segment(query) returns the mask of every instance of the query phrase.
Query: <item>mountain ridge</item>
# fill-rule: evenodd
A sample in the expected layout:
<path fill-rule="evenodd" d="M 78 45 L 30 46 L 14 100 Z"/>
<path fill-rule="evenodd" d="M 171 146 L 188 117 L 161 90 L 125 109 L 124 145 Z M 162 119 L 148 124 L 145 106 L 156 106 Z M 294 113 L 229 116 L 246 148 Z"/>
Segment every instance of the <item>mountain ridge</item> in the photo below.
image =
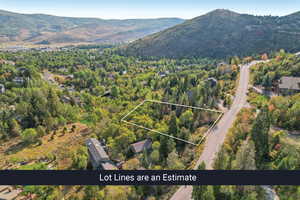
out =
<path fill-rule="evenodd" d="M 293 13 L 282 17 L 274 16 L 257 16 L 246 14 L 241 14 L 228 10 L 222 9 L 218 9 L 186 21 L 183 23 L 154 34 L 147 36 L 128 45 L 121 50 L 124 54 L 145 57 L 166 57 L 170 58 L 193 57 L 205 57 L 222 58 L 230 56 L 242 56 L 279 50 L 283 48 L 290 51 L 295 51 L 300 50 L 300 12 Z"/>
<path fill-rule="evenodd" d="M 48 41 L 49 43 L 72 42 L 96 42 L 115 43 L 126 42 L 140 38 L 146 35 L 154 33 L 178 24 L 183 22 L 185 20 L 178 18 L 167 18 L 145 19 L 106 19 L 70 17 L 64 17 L 45 14 L 21 14 L 4 10 L 0 10 L 0 42 L 19 42 L 38 43 L 42 41 Z M 131 35 L 128 34 L 129 31 Z"/>

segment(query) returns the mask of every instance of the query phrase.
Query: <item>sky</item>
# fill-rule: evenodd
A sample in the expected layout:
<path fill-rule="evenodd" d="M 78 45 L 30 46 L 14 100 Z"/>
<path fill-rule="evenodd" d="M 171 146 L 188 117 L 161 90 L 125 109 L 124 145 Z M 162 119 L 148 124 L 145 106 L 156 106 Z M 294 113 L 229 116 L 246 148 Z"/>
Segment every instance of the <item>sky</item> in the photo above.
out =
<path fill-rule="evenodd" d="M 236 12 L 259 15 L 273 15 L 280 16 L 289 14 L 295 12 L 300 11 L 300 0 L 0 0 L 0 9 L 5 10 L 22 13 L 40 13 L 60 16 L 81 17 L 91 17 L 107 19 L 121 19 L 144 18 L 177 17 L 188 19 L 202 15 L 215 9 L 229 9 Z"/>

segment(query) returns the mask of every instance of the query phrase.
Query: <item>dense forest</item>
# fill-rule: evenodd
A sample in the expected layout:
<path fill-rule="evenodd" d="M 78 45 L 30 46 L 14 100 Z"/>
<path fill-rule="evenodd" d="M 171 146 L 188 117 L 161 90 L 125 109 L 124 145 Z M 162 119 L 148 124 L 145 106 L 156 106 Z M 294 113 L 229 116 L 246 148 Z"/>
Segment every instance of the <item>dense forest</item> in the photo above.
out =
<path fill-rule="evenodd" d="M 4 52 L 0 53 L 1 116 L 0 131 L 1 143 L 0 156 L 3 161 L 0 165 L 1 169 L 90 169 L 85 141 L 88 138 L 96 138 L 103 142 L 111 160 L 116 163 L 122 163 L 122 169 L 188 169 L 202 149 L 159 134 L 153 133 L 121 123 L 120 119 L 127 113 L 144 100 L 149 99 L 213 109 L 218 109 L 219 105 L 230 106 L 231 97 L 234 93 L 235 84 L 238 74 L 238 58 L 232 58 L 232 64 L 227 64 L 217 67 L 218 61 L 207 59 L 176 59 L 143 60 L 136 58 L 117 55 L 112 49 L 84 48 L 71 48 L 66 50 L 48 52 L 36 51 Z M 173 106 L 163 105 L 147 102 L 126 119 L 128 120 L 194 143 L 198 143 L 207 129 L 216 120 L 217 115 L 209 112 Z M 146 187 L 111 187 L 99 188 L 86 186 L 70 188 L 71 199 L 81 198 L 82 194 L 87 199 L 94 199 L 88 195 L 98 195 L 96 198 L 115 199 L 116 195 L 120 195 L 124 199 L 138 199 L 152 196 L 156 198 L 167 195 L 175 188 L 166 186 Z M 28 195 L 35 193 L 42 199 L 54 199 L 63 194 L 58 187 L 35 186 L 37 187 L 25 187 L 24 193 Z M 151 150 L 137 155 L 132 155 L 129 148 L 130 144 L 149 138 L 153 141 Z M 73 194 L 72 189 L 79 190 L 78 194 Z M 111 192 L 118 189 L 119 193 Z M 93 194 L 95 190 L 100 191 Z"/>
<path fill-rule="evenodd" d="M 253 58 L 248 57 L 241 59 L 234 57 L 228 60 L 228 64 L 213 59 L 158 59 L 144 60 L 139 58 L 117 55 L 113 49 L 104 49 L 96 48 L 72 48 L 59 51 L 44 52 L 38 51 L 0 52 L 0 151 L 0 169 L 91 169 L 85 144 L 87 138 L 96 138 L 103 143 L 110 158 L 116 164 L 122 163 L 122 169 L 192 169 L 195 160 L 201 152 L 203 145 L 195 146 L 162 135 L 124 124 L 120 120 L 125 115 L 143 101 L 149 99 L 213 109 L 225 109 L 231 105 L 239 72 L 239 63 L 248 62 Z M 299 169 L 299 138 L 288 133 L 299 130 L 299 94 L 269 97 L 249 91 L 250 108 L 246 108 L 241 111 L 227 136 L 226 140 L 214 163 L 214 169 L 285 169 L 290 170 Z M 146 102 L 127 118 L 127 120 L 198 144 L 203 135 L 216 118 L 215 114 L 199 110 Z M 27 186 L 22 188 L 25 196 L 34 196 L 40 199 L 106 199 L 168 199 L 177 187 L 163 186 Z M 251 75 L 254 84 L 262 84 L 270 88 L 283 75 L 299 76 L 296 71 L 300 59 L 295 56 L 281 51 L 271 56 L 270 62 L 259 64 L 253 67 Z M 193 195 L 194 199 L 265 199 L 265 190 L 258 186 L 194 186 Z M 297 186 L 275 186 L 275 190 L 282 199 L 298 199 L 300 194 Z M 132 143 L 151 138 L 151 150 L 133 155 L 129 147 Z M 198 169 L 205 169 L 204 164 Z"/>

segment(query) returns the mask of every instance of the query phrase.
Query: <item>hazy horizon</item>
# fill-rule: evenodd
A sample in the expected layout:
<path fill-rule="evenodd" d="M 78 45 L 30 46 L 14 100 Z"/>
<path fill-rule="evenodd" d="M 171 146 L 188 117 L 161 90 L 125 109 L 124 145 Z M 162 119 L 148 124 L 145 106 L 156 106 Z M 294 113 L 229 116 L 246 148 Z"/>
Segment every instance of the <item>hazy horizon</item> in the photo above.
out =
<path fill-rule="evenodd" d="M 112 0 L 108 2 L 103 2 L 95 0 L 77 1 L 79 0 L 64 0 L 42 1 L 30 0 L 26 1 L 10 0 L 11 1 L 0 0 L 0 9 L 25 14 L 44 14 L 67 17 L 97 18 L 106 19 L 113 19 L 164 18 L 177 18 L 190 19 L 199 16 L 216 9 L 227 9 L 235 12 L 256 15 L 263 15 L 284 16 L 299 11 L 300 6 L 300 2 L 295 0 L 287 0 L 283 2 L 278 2 L 269 0 L 261 1 L 255 0 L 251 2 L 241 2 L 237 0 L 230 0 L 225 2 L 220 0 L 211 0 L 208 2 L 201 2 L 194 0 L 187 0 L 183 2 L 178 0 L 166 0 L 163 2 L 156 0 L 151 1 L 135 0 Z"/>

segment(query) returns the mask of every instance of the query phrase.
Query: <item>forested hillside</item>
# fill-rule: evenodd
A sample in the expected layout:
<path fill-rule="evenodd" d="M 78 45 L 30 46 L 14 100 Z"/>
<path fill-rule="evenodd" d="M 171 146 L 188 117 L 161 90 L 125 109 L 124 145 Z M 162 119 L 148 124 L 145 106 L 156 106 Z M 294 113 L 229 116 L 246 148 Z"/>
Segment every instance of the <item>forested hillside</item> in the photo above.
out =
<path fill-rule="evenodd" d="M 91 169 L 85 143 L 87 138 L 95 138 L 102 142 L 112 162 L 123 169 L 189 169 L 201 151 L 201 147 L 192 145 L 155 133 L 121 123 L 120 119 L 142 101 L 146 99 L 151 99 L 187 105 L 214 109 L 218 109 L 220 103 L 225 106 L 231 105 L 230 94 L 234 94 L 235 82 L 239 70 L 236 65 L 228 65 L 217 68 L 215 60 L 203 59 L 164 59 L 148 61 L 135 58 L 116 55 L 111 49 L 87 49 L 72 48 L 64 50 L 46 52 L 38 51 L 0 52 L 0 151 L 0 169 Z M 217 115 L 213 113 L 179 107 L 156 104 L 148 102 L 129 116 L 127 120 L 194 143 L 199 143 L 204 133 L 216 119 Z M 170 194 L 174 188 L 165 186 L 155 186 L 155 193 L 152 187 L 73 187 L 80 192 L 74 193 L 68 193 L 67 199 L 75 199 L 83 196 L 87 199 L 119 199 L 120 195 L 125 199 L 140 199 L 150 197 L 160 199 Z M 57 196 L 61 195 L 61 189 L 56 187 L 41 186 L 31 187 L 24 187 L 26 194 L 35 194 L 42 199 L 50 195 Z M 131 154 L 130 145 L 146 139 L 151 139 L 152 143 L 150 150 L 137 154 Z"/>
<path fill-rule="evenodd" d="M 183 22 L 183 19 L 173 18 L 149 19 L 110 20 L 106 20 L 94 18 L 81 18 L 63 17 L 41 14 L 21 14 L 0 10 L 0 42 L 10 43 L 11 42 L 20 42 L 32 44 L 45 44 L 68 43 L 90 42 L 99 43 L 118 43 L 130 41 L 162 30 Z"/>
<path fill-rule="evenodd" d="M 228 10 L 215 10 L 205 15 L 188 20 L 183 23 L 158 33 L 146 37 L 130 44 L 122 50 L 124 54 L 146 57 L 154 56 L 159 57 L 179 58 L 186 57 L 205 57 L 222 58 L 235 55 L 244 56 L 274 51 L 278 50 L 282 48 L 288 51 L 293 51 L 300 50 L 300 24 L 299 20 L 300 16 L 300 12 L 281 17 L 269 16 L 256 16 L 236 13 Z"/>

